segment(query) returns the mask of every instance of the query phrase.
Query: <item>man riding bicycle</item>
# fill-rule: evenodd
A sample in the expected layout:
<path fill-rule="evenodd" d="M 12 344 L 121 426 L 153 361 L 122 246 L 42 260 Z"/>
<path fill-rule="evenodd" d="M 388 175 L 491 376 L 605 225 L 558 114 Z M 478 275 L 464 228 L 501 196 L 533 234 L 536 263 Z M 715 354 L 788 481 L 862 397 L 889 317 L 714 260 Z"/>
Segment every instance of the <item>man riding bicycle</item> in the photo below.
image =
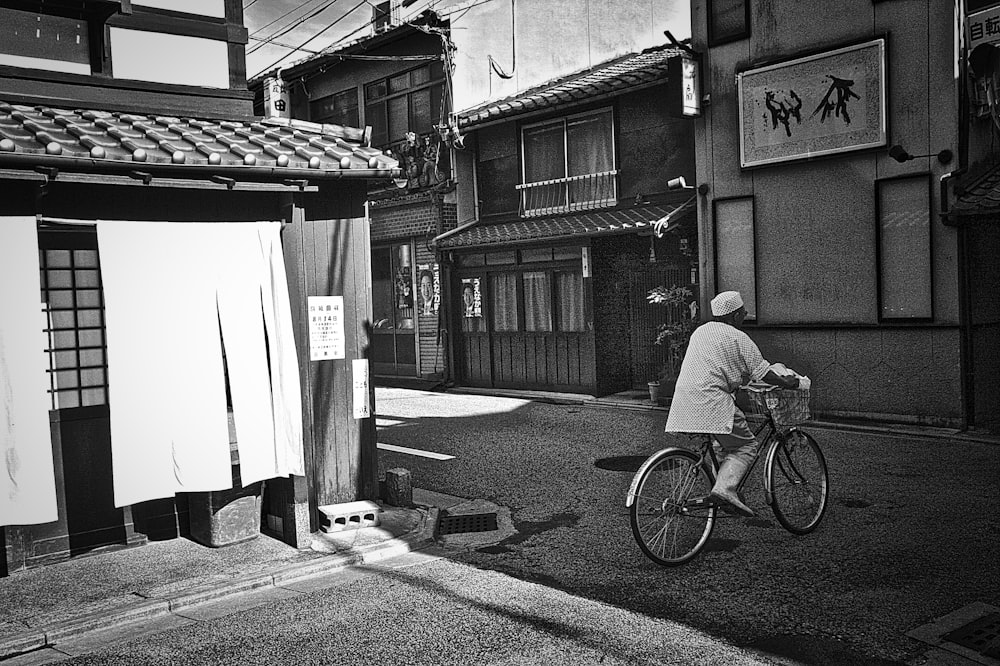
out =
<path fill-rule="evenodd" d="M 700 326 L 692 333 L 677 380 L 665 428 L 667 432 L 703 433 L 712 435 L 725 453 L 711 495 L 713 499 L 745 516 L 753 516 L 754 512 L 742 502 L 737 492 L 739 484 L 754 459 L 758 443 L 735 399 L 736 390 L 750 382 L 760 381 L 786 389 L 793 389 L 799 386 L 798 376 L 780 374 L 762 355 L 757 345 L 740 328 L 747 314 L 741 295 L 736 291 L 723 291 L 710 301 L 713 320 Z"/>

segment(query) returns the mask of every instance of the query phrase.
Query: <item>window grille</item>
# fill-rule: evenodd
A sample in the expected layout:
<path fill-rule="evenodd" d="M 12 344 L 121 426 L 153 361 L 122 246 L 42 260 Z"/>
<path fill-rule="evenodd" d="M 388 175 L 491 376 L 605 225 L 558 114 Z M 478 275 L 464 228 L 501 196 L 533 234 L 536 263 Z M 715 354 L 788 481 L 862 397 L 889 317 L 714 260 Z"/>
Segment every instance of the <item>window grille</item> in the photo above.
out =
<path fill-rule="evenodd" d="M 47 322 L 49 365 L 51 408 L 55 410 L 108 404 L 107 357 L 104 306 L 97 248 L 91 249 L 40 249 L 40 273 L 41 295 Z"/>

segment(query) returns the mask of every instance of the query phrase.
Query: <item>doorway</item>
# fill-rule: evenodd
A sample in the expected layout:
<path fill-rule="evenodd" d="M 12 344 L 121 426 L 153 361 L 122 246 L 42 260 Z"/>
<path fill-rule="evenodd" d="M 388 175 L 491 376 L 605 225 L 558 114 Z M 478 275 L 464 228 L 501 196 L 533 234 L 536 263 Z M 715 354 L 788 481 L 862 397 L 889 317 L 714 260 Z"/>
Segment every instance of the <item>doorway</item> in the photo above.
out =
<path fill-rule="evenodd" d="M 372 248 L 373 360 L 373 372 L 377 375 L 400 376 L 416 376 L 416 349 L 414 325 L 414 271 L 412 246 L 408 242 Z"/>

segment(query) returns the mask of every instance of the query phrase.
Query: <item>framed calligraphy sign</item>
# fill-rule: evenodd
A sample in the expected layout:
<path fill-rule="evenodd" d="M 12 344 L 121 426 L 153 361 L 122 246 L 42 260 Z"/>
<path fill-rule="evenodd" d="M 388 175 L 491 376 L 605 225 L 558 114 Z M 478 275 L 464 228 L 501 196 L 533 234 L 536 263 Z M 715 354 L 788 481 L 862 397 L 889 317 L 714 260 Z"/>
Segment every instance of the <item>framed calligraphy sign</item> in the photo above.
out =
<path fill-rule="evenodd" d="M 741 167 L 745 168 L 883 146 L 887 137 L 886 105 L 885 38 L 879 39 L 785 62 L 748 70 L 737 75 L 739 110 Z"/>

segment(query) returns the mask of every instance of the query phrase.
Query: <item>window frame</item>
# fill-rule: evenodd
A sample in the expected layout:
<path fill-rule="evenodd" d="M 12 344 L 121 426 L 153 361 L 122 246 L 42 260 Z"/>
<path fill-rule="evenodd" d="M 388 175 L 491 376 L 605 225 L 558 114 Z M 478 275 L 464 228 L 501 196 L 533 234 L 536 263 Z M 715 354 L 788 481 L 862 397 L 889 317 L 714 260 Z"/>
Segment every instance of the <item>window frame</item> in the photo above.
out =
<path fill-rule="evenodd" d="M 310 121 L 320 123 L 328 123 L 351 127 L 359 127 L 361 123 L 361 114 L 360 95 L 358 86 L 354 86 L 333 93 L 309 102 L 309 109 Z M 355 117 L 353 122 L 341 122 L 342 112 L 339 117 L 333 113 L 325 115 L 320 115 L 314 110 L 329 99 L 332 111 L 336 112 L 336 101 L 340 98 L 353 98 L 353 106 L 347 106 L 347 112 L 353 110 Z"/>
<path fill-rule="evenodd" d="M 751 25 L 750 0 L 742 0 L 743 4 L 743 25 L 742 29 L 723 34 L 718 34 L 719 28 L 715 25 L 716 9 L 715 4 L 721 0 L 707 0 L 707 8 L 706 15 L 709 47 L 713 47 L 744 39 L 749 38 L 751 34 Z"/>
<path fill-rule="evenodd" d="M 526 123 L 519 128 L 519 141 L 521 168 L 521 184 L 527 184 L 526 177 L 527 153 L 525 141 L 525 132 L 529 130 L 550 125 L 561 124 L 563 140 L 563 178 L 572 177 L 567 175 L 569 167 L 569 140 L 567 129 L 569 122 L 575 119 L 606 114 L 609 118 L 609 127 L 611 131 L 611 146 L 610 155 L 612 172 L 618 168 L 616 114 L 613 106 L 601 106 L 601 107 L 531 123 Z"/>
<path fill-rule="evenodd" d="M 49 386 L 46 393 L 50 396 L 50 410 L 56 412 L 81 409 L 106 408 L 110 403 L 108 367 L 108 352 L 105 309 L 98 243 L 96 231 L 53 231 L 41 230 L 39 234 L 39 288 L 46 318 L 46 325 Z M 53 291 L 48 278 L 47 270 L 70 270 L 70 285 L 67 289 L 73 293 L 73 307 L 52 308 L 48 292 Z M 79 269 L 96 271 L 97 282 L 96 286 L 77 287 L 75 251 L 94 251 L 95 265 Z M 70 253 L 69 268 L 49 266 L 47 256 L 49 251 L 66 251 Z M 73 329 L 62 329 L 53 324 L 52 312 L 73 312 L 74 323 Z M 78 313 L 81 309 L 98 312 L 100 326 L 81 326 Z M 75 343 L 72 347 L 60 347 L 55 343 L 53 332 L 72 330 Z M 78 289 L 96 291 L 98 305 L 81 307 L 78 301 Z M 70 367 L 59 368 L 56 364 L 56 355 L 61 351 L 74 351 L 77 361 Z M 80 330 L 98 331 L 102 343 L 98 346 L 80 344 Z M 76 372 L 76 383 L 75 387 L 59 388 L 56 377 L 59 372 Z M 102 362 L 96 365 L 82 363 L 82 352 L 100 350 Z M 84 402 L 84 392 L 93 389 L 103 390 L 103 399 L 98 402 Z M 84 374 L 89 371 L 100 371 L 104 380 L 100 384 L 84 383 Z M 60 406 L 59 393 L 75 393 L 77 405 L 73 406 Z M 57 287 L 61 291 L 67 288 Z"/>
<path fill-rule="evenodd" d="M 743 294 L 748 306 L 748 312 L 745 323 L 752 324 L 758 321 L 760 314 L 760 303 L 758 297 L 758 254 L 756 230 L 756 208 L 754 196 L 736 196 L 713 199 L 712 210 L 714 269 L 714 277 L 715 291 L 720 292 L 724 290 L 737 290 Z M 751 288 L 747 289 L 741 285 L 722 284 L 719 268 L 723 263 L 720 253 L 720 237 L 719 204 L 727 204 L 745 201 L 749 203 L 751 210 L 749 218 L 750 226 L 750 260 L 752 267 L 749 277 Z M 752 297 L 752 301 L 746 298 L 748 294 Z"/>
<path fill-rule="evenodd" d="M 462 278 L 479 278 L 483 305 L 482 320 L 487 324 L 482 330 L 474 331 L 466 330 L 464 323 L 459 328 L 464 335 L 493 335 L 548 336 L 562 334 L 584 335 L 589 332 L 588 324 L 587 279 L 583 274 L 581 246 L 574 245 L 566 246 L 549 245 L 526 248 L 517 248 L 515 263 L 501 263 L 488 261 L 489 251 L 459 255 L 456 262 L 455 280 L 457 284 L 455 306 L 459 319 L 462 319 Z M 548 315 L 550 328 L 546 330 L 526 330 L 526 304 L 524 296 L 524 274 L 540 272 L 546 275 L 550 307 Z M 580 305 L 582 316 L 581 328 L 574 330 L 561 330 L 558 312 L 560 300 L 556 284 L 555 273 L 577 272 L 581 278 L 581 301 Z M 516 286 L 517 330 L 497 330 L 494 297 L 494 277 L 501 274 L 515 275 Z M 551 253 L 559 247 L 570 247 L 576 256 L 571 259 L 545 260 L 524 260 L 521 253 L 525 250 L 547 250 Z M 482 263 L 468 262 L 468 257 L 483 257 Z M 502 251 L 510 251 L 509 246 Z"/>
<path fill-rule="evenodd" d="M 407 132 L 412 131 L 419 135 L 425 135 L 431 128 L 418 130 L 414 126 L 412 95 L 428 89 L 430 96 L 431 125 L 435 125 L 434 88 L 438 90 L 437 98 L 439 105 L 443 99 L 445 79 L 443 65 L 438 61 L 433 61 L 362 83 L 359 98 L 359 110 L 363 110 L 363 123 L 373 127 L 372 146 L 381 148 L 392 145 L 404 140 Z M 397 100 L 402 98 L 406 100 L 407 112 L 407 126 L 398 136 L 394 136 L 390 121 L 389 107 L 391 100 Z M 405 75 L 409 78 L 409 84 L 405 88 L 393 91 L 391 82 Z M 371 117 L 379 112 L 385 128 L 385 137 L 377 134 L 377 128 Z M 427 69 L 427 81 L 412 85 L 412 74 L 423 69 Z M 377 96 L 370 96 L 369 91 L 371 87 L 384 86 L 384 93 Z M 435 63 L 440 65 L 440 71 L 436 71 Z"/>

